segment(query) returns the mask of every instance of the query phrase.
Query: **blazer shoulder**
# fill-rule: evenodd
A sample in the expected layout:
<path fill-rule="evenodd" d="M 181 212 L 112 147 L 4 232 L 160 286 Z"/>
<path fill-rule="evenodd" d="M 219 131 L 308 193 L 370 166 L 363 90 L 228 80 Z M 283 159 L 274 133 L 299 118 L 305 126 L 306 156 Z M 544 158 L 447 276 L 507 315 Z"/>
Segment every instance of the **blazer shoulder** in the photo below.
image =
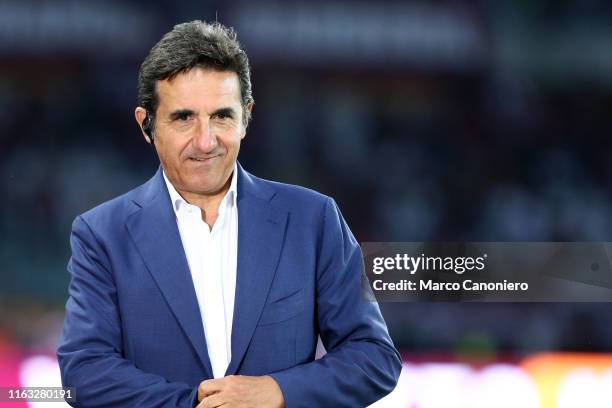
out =
<path fill-rule="evenodd" d="M 81 214 L 76 217 L 82 219 L 93 229 L 98 231 L 103 229 L 112 228 L 117 225 L 124 223 L 129 216 L 140 208 L 135 198 L 141 196 L 147 182 L 123 194 L 104 202 Z"/>
<path fill-rule="evenodd" d="M 273 201 L 274 204 L 290 208 L 302 207 L 307 208 L 311 207 L 319 209 L 325 206 L 328 202 L 333 200 L 332 198 L 324 194 L 309 188 L 297 185 L 284 183 L 255 177 L 259 183 L 266 188 L 274 192 Z"/>

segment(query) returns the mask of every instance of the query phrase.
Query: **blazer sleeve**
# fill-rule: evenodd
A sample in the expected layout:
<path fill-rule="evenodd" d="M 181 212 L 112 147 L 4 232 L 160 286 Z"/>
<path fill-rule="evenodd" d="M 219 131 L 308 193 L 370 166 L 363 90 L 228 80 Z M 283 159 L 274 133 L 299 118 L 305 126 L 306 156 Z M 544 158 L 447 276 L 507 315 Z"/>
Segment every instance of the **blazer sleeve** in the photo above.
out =
<path fill-rule="evenodd" d="M 271 374 L 279 385 L 284 396 L 286 407 L 364 407 L 376 401 L 392 391 L 397 383 L 401 369 L 400 357 L 392 342 L 376 301 L 367 301 L 362 294 L 362 283 L 365 276 L 361 250 L 332 199 L 328 199 L 325 206 L 322 231 L 320 237 L 317 267 L 316 299 L 318 323 L 321 339 L 328 353 L 321 359 Z"/>
<path fill-rule="evenodd" d="M 76 407 L 194 407 L 197 400 L 197 388 L 183 383 L 170 382 L 160 376 L 145 372 L 137 368 L 128 360 L 122 357 L 122 345 L 121 322 L 118 307 L 117 292 L 107 256 L 88 225 L 81 217 L 77 217 L 73 223 L 70 241 L 73 253 L 67 267 L 71 277 L 65 319 L 57 353 L 63 386 L 75 388 L 76 401 L 70 404 Z"/>

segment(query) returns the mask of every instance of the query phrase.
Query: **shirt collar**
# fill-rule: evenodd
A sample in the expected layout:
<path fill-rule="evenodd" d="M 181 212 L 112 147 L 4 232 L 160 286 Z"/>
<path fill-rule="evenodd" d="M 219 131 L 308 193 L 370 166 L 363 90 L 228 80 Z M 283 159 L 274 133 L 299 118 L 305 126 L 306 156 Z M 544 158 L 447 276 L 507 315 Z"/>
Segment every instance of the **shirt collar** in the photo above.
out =
<path fill-rule="evenodd" d="M 221 214 L 226 206 L 231 206 L 235 205 L 237 196 L 237 165 L 235 162 L 233 172 L 231 177 L 230 187 L 228 191 L 224 197 L 220 205 L 220 212 Z M 167 177 L 165 173 L 162 168 L 163 177 L 166 184 L 175 213 L 179 211 L 180 207 L 183 205 L 191 205 L 180 195 L 172 184 Z"/>

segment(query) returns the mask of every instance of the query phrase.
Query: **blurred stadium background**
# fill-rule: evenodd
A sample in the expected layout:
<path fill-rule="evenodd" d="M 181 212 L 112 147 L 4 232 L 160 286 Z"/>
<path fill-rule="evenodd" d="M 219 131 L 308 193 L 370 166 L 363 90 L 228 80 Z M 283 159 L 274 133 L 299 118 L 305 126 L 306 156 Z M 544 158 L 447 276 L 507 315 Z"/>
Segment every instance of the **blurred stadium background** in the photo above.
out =
<path fill-rule="evenodd" d="M 0 385 L 59 385 L 54 353 L 67 294 L 68 234 L 74 216 L 145 181 L 156 170 L 157 158 L 143 141 L 133 117 L 138 66 L 151 46 L 176 23 L 199 18 L 234 26 L 251 59 L 255 101 L 254 118 L 242 148 L 241 163 L 260 177 L 308 186 L 335 197 L 358 241 L 612 241 L 612 2 L 604 0 L 392 1 L 154 1 L 0 0 Z M 423 303 L 381 304 L 393 338 L 405 359 L 404 373 L 396 391 L 377 406 L 416 408 L 459 407 L 612 407 L 612 305 L 607 303 L 477 304 Z"/>

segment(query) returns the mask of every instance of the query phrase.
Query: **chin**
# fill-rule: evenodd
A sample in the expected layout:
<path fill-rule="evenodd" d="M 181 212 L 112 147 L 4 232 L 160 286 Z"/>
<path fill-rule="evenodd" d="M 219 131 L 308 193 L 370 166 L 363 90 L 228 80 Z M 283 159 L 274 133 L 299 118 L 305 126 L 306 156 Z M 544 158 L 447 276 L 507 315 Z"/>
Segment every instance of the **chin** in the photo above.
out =
<path fill-rule="evenodd" d="M 211 184 L 209 180 L 199 180 L 199 181 L 188 183 L 189 191 L 198 194 L 212 194 L 222 189 L 224 183 L 219 183 Z"/>

